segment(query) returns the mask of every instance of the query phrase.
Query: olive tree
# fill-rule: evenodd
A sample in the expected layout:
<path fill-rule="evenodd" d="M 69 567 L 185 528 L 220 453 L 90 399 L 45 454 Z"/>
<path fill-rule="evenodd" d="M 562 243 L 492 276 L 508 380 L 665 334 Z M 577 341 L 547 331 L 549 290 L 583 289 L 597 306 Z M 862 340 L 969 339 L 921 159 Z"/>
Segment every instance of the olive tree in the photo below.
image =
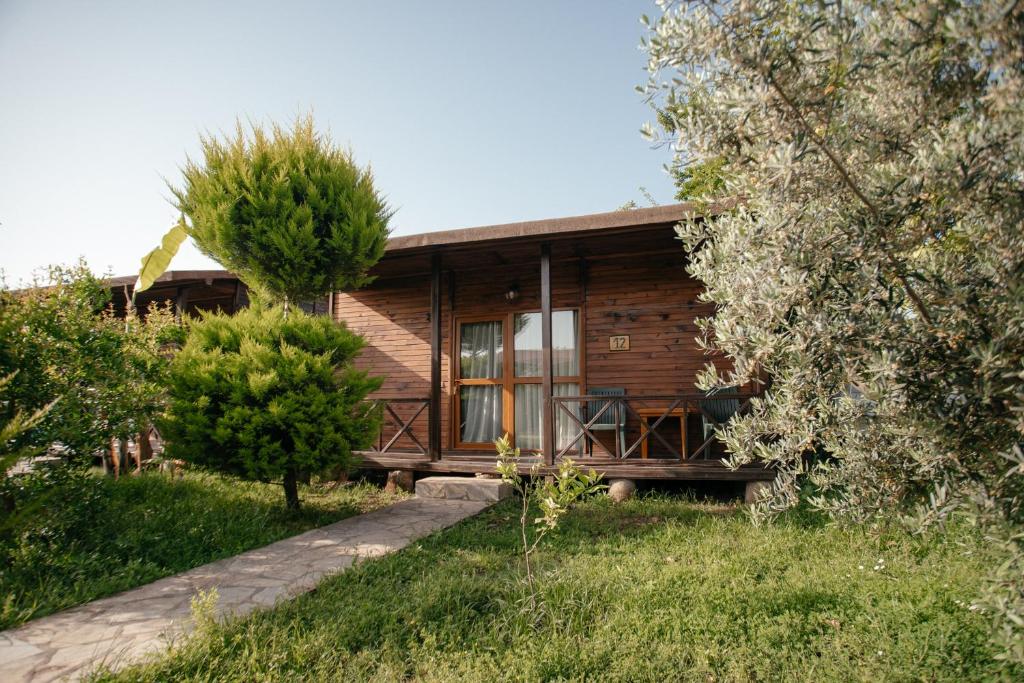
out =
<path fill-rule="evenodd" d="M 717 315 L 703 323 L 703 343 L 730 356 L 733 370 L 704 372 L 702 386 L 764 381 L 764 394 L 723 432 L 734 466 L 758 459 L 779 470 L 779 479 L 758 510 L 768 514 L 797 501 L 799 487 L 808 483 L 817 491 L 812 501 L 840 518 L 871 521 L 897 513 L 922 523 L 968 513 L 1007 549 L 1007 563 L 993 574 L 989 596 L 979 605 L 992 613 L 1008 657 L 1024 661 L 1024 453 L 1024 78 L 1024 6 L 1019 3 L 893 1 L 700 0 L 662 4 L 663 14 L 648 24 L 649 81 L 645 87 L 684 169 L 714 170 L 715 183 L 704 183 L 702 200 L 736 202 L 712 219 L 689 221 L 679 227 L 691 274 L 704 282 Z"/>

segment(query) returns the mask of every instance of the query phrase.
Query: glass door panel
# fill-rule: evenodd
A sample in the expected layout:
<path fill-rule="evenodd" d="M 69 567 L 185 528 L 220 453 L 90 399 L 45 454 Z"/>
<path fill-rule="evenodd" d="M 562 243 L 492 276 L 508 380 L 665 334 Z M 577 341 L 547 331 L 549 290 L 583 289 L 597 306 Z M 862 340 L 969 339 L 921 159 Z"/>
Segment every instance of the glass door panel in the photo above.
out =
<path fill-rule="evenodd" d="M 470 444 L 489 444 L 504 434 L 503 415 L 503 363 L 504 339 L 503 321 L 469 322 L 460 324 L 459 377 L 458 395 L 459 407 L 459 442 Z"/>
<path fill-rule="evenodd" d="M 541 313 L 522 313 L 514 315 L 514 338 L 513 342 L 514 354 L 514 376 L 519 377 L 540 377 L 542 373 L 542 354 Z"/>
<path fill-rule="evenodd" d="M 535 312 L 514 315 L 514 373 L 516 377 L 540 377 L 542 373 L 542 355 L 541 314 Z M 579 375 L 578 326 L 578 311 L 556 311 L 552 313 L 552 356 L 553 374 L 557 377 L 574 377 Z"/>
<path fill-rule="evenodd" d="M 465 385 L 460 388 L 460 441 L 466 443 L 489 443 L 502 436 L 503 432 L 502 415 L 502 384 L 491 385 Z"/>
<path fill-rule="evenodd" d="M 543 406 L 541 383 L 521 383 L 515 385 L 515 445 L 523 450 L 539 450 L 541 446 L 541 429 Z M 578 403 L 564 403 L 564 410 L 560 407 L 556 410 L 554 427 L 556 450 L 564 448 L 579 431 L 579 426 L 565 411 L 579 418 L 580 410 Z M 572 383 L 556 383 L 553 387 L 553 396 L 579 396 L 579 385 Z"/>
<path fill-rule="evenodd" d="M 460 334 L 460 379 L 498 379 L 502 377 L 503 352 L 503 325 L 501 321 L 462 323 Z"/>
<path fill-rule="evenodd" d="M 570 311 L 556 311 L 552 313 L 552 355 L 553 377 L 579 377 L 578 324 L 578 311 L 572 310 Z"/>
<path fill-rule="evenodd" d="M 524 450 L 539 450 L 541 446 L 541 425 L 543 403 L 542 398 L 542 386 L 538 383 L 521 383 L 515 385 L 515 445 Z"/>

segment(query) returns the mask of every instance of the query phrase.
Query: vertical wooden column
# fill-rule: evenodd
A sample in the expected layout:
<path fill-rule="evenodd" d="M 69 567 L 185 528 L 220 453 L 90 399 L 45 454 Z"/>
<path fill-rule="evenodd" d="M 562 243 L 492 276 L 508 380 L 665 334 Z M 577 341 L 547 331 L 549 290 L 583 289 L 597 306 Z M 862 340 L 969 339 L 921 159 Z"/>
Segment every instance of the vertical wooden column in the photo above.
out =
<path fill-rule="evenodd" d="M 436 252 L 432 255 L 431 264 L 430 310 L 430 340 L 431 346 L 429 428 L 429 438 L 428 449 L 431 460 L 439 460 L 441 448 L 441 265 L 441 254 Z"/>
<path fill-rule="evenodd" d="M 554 453 L 553 405 L 552 326 L 551 264 L 550 243 L 542 243 L 540 250 L 541 281 L 542 351 L 542 448 L 546 464 L 553 465 Z"/>
<path fill-rule="evenodd" d="M 175 304 L 175 317 L 180 322 L 186 314 L 189 300 L 189 292 L 187 286 L 183 286 L 178 289 Z"/>

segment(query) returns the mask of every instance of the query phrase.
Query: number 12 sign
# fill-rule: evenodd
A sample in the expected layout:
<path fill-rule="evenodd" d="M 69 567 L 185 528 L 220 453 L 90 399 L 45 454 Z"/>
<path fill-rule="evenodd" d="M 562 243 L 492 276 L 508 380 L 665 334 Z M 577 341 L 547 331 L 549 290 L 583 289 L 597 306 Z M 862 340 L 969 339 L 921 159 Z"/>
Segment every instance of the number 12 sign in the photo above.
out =
<path fill-rule="evenodd" d="M 628 335 L 621 335 L 617 336 L 609 336 L 609 347 L 610 351 L 626 351 L 630 350 L 630 339 Z"/>

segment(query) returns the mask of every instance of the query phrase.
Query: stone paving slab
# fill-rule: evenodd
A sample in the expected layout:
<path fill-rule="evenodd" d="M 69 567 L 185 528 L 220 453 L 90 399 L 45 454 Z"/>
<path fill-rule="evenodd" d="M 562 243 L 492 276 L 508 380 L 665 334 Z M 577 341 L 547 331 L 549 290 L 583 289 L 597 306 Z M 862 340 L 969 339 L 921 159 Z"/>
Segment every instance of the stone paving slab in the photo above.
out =
<path fill-rule="evenodd" d="M 20 627 L 0 633 L 0 682 L 75 680 L 101 663 L 117 669 L 159 650 L 191 631 L 191 600 L 201 590 L 218 589 L 217 617 L 240 616 L 313 589 L 324 576 L 344 570 L 360 559 L 380 556 L 401 548 L 418 538 L 452 525 L 487 508 L 491 502 L 416 498 L 307 532 L 237 556 L 220 560 L 125 592 L 26 623 Z"/>
<path fill-rule="evenodd" d="M 496 478 L 465 477 L 449 476 L 431 476 L 416 480 L 415 489 L 417 497 L 422 498 L 490 502 L 497 502 L 511 496 L 513 492 L 512 486 Z"/>

